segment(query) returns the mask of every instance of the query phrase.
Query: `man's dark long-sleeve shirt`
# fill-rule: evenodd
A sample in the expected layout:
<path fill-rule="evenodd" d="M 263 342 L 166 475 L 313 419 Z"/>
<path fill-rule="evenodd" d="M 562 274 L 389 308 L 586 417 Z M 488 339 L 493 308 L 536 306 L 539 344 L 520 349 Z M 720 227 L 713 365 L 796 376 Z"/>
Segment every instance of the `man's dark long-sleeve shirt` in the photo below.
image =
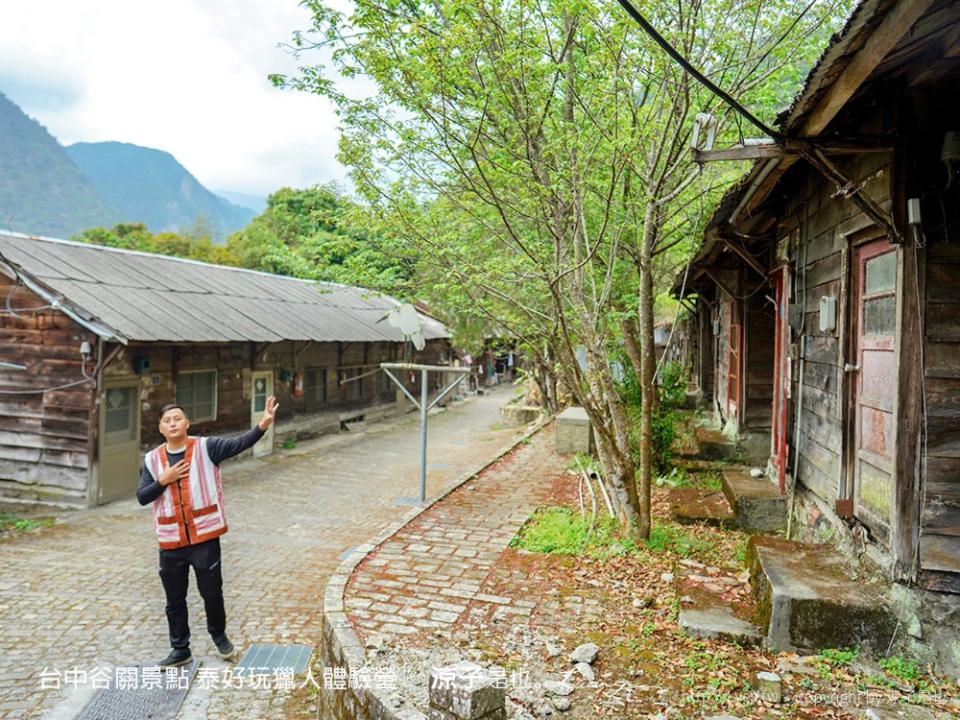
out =
<path fill-rule="evenodd" d="M 238 454 L 254 445 L 265 434 L 257 425 L 250 430 L 236 437 L 207 437 L 207 444 L 208 453 L 212 462 L 217 466 L 225 460 Z M 161 495 L 165 488 L 152 476 L 144 463 L 141 470 L 137 496 L 140 505 L 147 505 Z M 185 458 L 185 447 L 183 452 L 177 453 L 167 452 L 168 465 L 172 466 Z"/>

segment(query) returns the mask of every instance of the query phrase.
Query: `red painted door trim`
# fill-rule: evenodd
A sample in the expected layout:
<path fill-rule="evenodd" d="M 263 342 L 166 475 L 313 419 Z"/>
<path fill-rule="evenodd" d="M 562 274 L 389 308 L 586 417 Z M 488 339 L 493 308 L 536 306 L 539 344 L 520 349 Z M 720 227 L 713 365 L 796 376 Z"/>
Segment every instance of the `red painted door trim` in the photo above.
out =
<path fill-rule="evenodd" d="M 776 472 L 777 480 L 780 491 L 784 494 L 786 487 L 786 471 L 788 459 L 788 410 L 791 381 L 789 367 L 788 349 L 790 337 L 789 332 L 789 268 L 785 265 L 773 270 L 772 276 L 776 306 L 774 349 L 774 388 L 772 406 L 771 463 Z"/>

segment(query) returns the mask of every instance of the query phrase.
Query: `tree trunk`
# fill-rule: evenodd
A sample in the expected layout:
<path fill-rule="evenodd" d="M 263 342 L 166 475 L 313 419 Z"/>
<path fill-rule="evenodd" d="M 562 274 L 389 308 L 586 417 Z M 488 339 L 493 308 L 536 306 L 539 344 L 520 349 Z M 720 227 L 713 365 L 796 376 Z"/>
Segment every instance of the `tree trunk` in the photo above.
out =
<path fill-rule="evenodd" d="M 654 310 L 653 289 L 652 253 L 656 235 L 656 207 L 652 201 L 647 201 L 640 252 L 639 307 L 641 378 L 641 429 L 639 483 L 640 504 L 643 509 L 643 537 L 648 537 L 650 530 L 650 505 L 652 474 L 652 426 L 656 403 L 654 377 L 656 359 L 655 355 L 653 319 Z"/>
<path fill-rule="evenodd" d="M 638 340 L 639 330 L 636 318 L 630 317 L 623 320 L 622 329 L 625 349 L 634 371 L 636 378 L 638 387 L 642 387 L 642 365 L 640 345 Z"/>

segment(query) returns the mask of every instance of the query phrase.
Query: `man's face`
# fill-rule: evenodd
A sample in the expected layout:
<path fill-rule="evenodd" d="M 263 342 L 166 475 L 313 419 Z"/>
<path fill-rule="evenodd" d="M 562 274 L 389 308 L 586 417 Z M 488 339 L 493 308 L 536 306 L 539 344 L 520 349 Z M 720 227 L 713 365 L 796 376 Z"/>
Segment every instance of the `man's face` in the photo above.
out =
<path fill-rule="evenodd" d="M 179 408 L 172 408 L 163 414 L 160 420 L 159 427 L 161 434 L 170 442 L 185 439 L 189 426 L 189 422 L 183 411 Z"/>

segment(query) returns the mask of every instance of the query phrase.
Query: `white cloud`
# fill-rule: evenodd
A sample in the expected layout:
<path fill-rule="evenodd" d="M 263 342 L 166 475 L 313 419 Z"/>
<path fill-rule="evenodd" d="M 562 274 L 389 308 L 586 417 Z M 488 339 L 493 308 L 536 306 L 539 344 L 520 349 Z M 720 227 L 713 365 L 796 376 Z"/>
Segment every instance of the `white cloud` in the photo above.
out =
<path fill-rule="evenodd" d="M 273 72 L 293 73 L 297 64 L 278 44 L 288 41 L 294 30 L 308 28 L 309 14 L 293 0 L 170 0 L 160 3 L 107 0 L 80 3 L 75 0 L 5 1 L 0 8 L 0 90 L 48 128 L 64 145 L 79 141 L 119 140 L 169 151 L 208 187 L 264 194 L 282 186 L 302 186 L 345 178 L 345 170 L 334 160 L 338 137 L 336 116 L 328 102 L 316 96 L 273 88 L 266 77 Z"/>

